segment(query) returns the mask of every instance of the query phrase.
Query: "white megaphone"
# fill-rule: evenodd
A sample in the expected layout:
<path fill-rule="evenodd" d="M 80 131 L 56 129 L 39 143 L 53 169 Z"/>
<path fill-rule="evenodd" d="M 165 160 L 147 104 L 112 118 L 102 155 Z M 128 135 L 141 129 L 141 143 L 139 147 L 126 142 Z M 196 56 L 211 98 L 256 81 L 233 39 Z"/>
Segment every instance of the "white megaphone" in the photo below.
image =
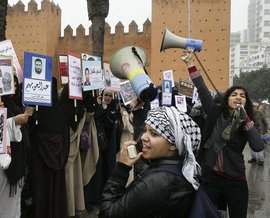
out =
<path fill-rule="evenodd" d="M 163 36 L 163 37 L 160 50 L 161 51 L 165 50 L 169 48 L 182 48 L 184 49 L 189 48 L 193 48 L 195 52 L 196 50 L 197 52 L 201 51 L 202 47 L 202 40 L 196 39 L 184 38 L 177 36 L 171 32 L 167 29 L 165 29 Z"/>
<path fill-rule="evenodd" d="M 130 81 L 131 85 L 135 92 L 137 97 L 143 102 L 147 101 L 151 101 L 155 99 L 157 95 L 157 89 L 151 80 L 145 72 L 144 67 L 146 64 L 147 58 L 145 53 L 142 48 L 135 46 L 127 46 L 117 51 L 112 57 L 110 63 L 110 69 L 114 76 L 120 79 L 127 79 Z"/>

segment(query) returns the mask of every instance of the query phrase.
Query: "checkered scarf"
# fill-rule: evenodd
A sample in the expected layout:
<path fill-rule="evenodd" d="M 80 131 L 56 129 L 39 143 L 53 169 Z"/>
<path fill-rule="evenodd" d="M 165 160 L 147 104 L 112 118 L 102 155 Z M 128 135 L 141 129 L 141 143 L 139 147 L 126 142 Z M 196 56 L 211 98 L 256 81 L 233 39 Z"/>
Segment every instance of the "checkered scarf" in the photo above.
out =
<path fill-rule="evenodd" d="M 196 123 L 186 114 L 180 111 L 174 107 L 168 107 L 162 106 L 149 111 L 148 116 L 145 122 L 147 124 L 154 129 L 167 140 L 173 144 L 175 144 L 178 150 L 178 154 L 185 157 L 184 159 L 184 163 L 182 168 L 182 172 L 184 176 L 193 186 L 196 191 L 199 187 L 199 184 L 197 180 L 197 176 L 201 174 L 201 169 L 195 158 L 194 153 L 197 154 L 200 146 L 201 136 L 200 129 Z"/>

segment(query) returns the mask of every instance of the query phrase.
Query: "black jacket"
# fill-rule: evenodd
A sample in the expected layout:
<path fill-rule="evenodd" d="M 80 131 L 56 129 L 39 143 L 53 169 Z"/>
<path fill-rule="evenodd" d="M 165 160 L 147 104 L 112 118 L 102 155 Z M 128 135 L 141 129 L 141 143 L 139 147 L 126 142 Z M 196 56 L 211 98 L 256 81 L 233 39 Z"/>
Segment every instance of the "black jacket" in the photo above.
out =
<path fill-rule="evenodd" d="M 156 160 L 151 163 L 148 169 L 141 172 L 126 189 L 126 185 L 131 167 L 127 166 L 122 163 L 118 163 L 106 185 L 102 198 L 102 202 L 100 209 L 99 218 L 152 218 L 156 217 L 163 218 L 173 218 L 188 217 L 189 210 L 194 191 L 192 185 L 183 177 L 182 173 L 179 175 L 164 171 L 153 171 L 152 169 L 160 168 L 166 164 L 175 165 L 179 165 L 179 170 L 181 171 L 182 167 L 180 160 Z"/>
<path fill-rule="evenodd" d="M 257 152 L 263 150 L 264 146 L 264 143 L 258 130 L 254 126 L 248 131 L 238 130 L 236 134 L 231 140 L 227 141 L 221 137 L 221 133 L 228 123 L 228 119 L 223 115 L 221 107 L 215 104 L 213 99 L 201 76 L 191 79 L 198 90 L 199 96 L 201 100 L 203 108 L 207 116 L 205 123 L 204 130 L 202 131 L 203 135 L 200 149 L 199 158 L 200 163 L 204 168 L 208 169 L 212 169 L 215 164 L 217 159 L 218 153 L 221 149 L 223 152 L 223 171 L 228 175 L 234 177 L 240 177 L 245 176 L 245 166 L 243 152 L 247 142 L 252 150 Z"/>

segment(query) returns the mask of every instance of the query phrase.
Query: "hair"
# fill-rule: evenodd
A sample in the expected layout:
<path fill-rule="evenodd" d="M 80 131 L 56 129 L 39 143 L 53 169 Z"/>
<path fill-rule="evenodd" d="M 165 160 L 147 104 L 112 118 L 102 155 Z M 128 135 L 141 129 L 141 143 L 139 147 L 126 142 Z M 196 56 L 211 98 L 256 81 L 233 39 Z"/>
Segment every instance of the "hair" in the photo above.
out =
<path fill-rule="evenodd" d="M 229 97 L 233 91 L 234 92 L 236 89 L 240 89 L 244 91 L 245 93 L 246 100 L 246 104 L 244 108 L 245 108 L 247 114 L 252 120 L 253 118 L 253 107 L 252 102 L 249 96 L 247 91 L 244 87 L 240 86 L 232 86 L 224 93 L 223 102 L 223 110 L 227 115 L 229 114 L 229 110 L 228 101 Z"/>
<path fill-rule="evenodd" d="M 85 73 L 87 70 L 89 75 L 90 73 L 90 72 L 89 68 L 85 68 Z"/>
<path fill-rule="evenodd" d="M 42 60 L 40 58 L 36 58 L 35 60 L 35 64 L 37 62 L 41 62 L 42 64 Z"/>

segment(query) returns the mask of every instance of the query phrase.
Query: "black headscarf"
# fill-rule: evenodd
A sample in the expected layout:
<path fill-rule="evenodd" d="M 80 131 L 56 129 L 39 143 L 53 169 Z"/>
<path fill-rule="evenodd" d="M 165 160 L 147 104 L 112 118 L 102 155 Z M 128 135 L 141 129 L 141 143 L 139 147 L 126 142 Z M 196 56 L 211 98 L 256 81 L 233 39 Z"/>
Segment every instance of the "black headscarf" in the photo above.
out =
<path fill-rule="evenodd" d="M 38 123 L 37 127 L 39 131 L 49 133 L 53 132 L 54 133 L 63 133 L 64 129 L 63 119 L 64 119 L 62 110 L 61 109 L 59 105 L 57 93 L 57 79 L 53 76 L 52 83 L 52 105 L 51 107 L 45 106 L 39 106 L 38 108 L 38 112 L 35 111 L 34 113 L 38 113 Z"/>

